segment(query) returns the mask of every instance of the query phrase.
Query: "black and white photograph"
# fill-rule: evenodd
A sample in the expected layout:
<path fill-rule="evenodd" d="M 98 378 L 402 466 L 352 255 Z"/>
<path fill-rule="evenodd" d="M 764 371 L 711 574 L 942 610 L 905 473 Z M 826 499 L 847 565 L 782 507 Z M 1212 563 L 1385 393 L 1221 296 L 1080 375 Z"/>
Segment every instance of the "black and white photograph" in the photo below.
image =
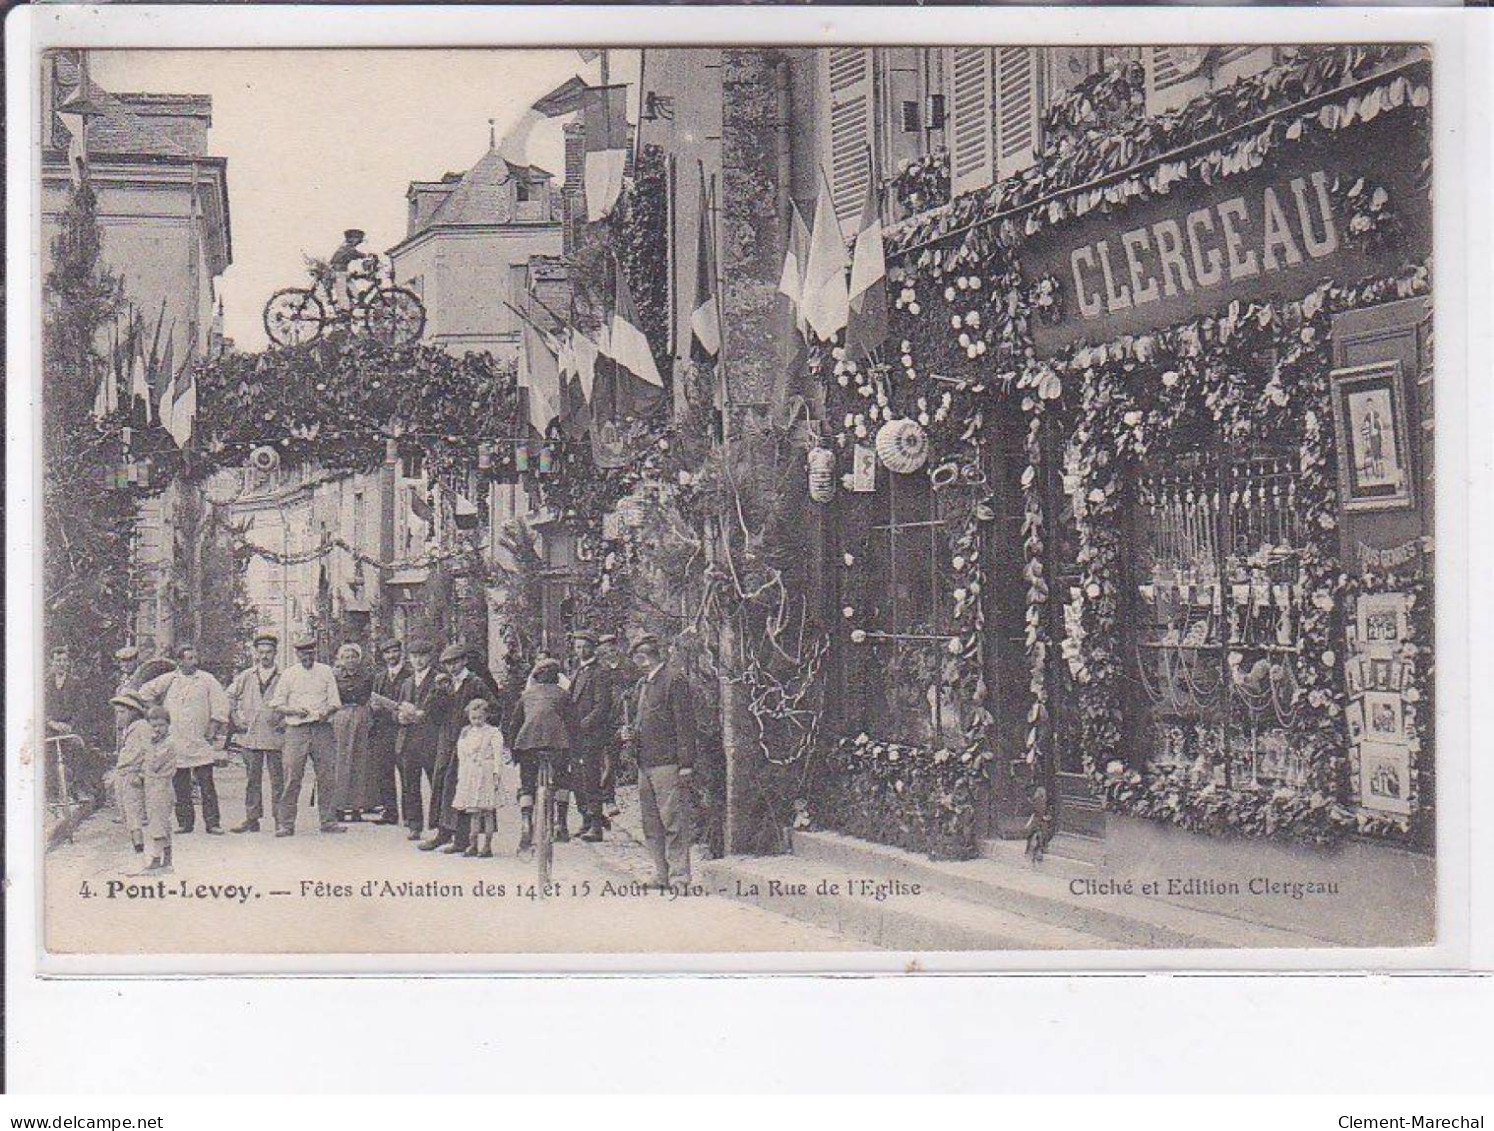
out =
<path fill-rule="evenodd" d="M 825 970 L 860 952 L 1063 953 L 1319 951 L 1352 966 L 1357 950 L 1438 944 L 1437 545 L 1434 534 L 1433 48 L 1417 41 L 1271 41 L 1211 44 L 626 46 L 363 49 L 48 48 L 37 85 L 40 621 L 31 674 L 10 672 L 9 690 L 36 703 L 35 785 L 43 963 L 265 956 L 427 956 L 500 972 L 531 955 L 811 955 Z"/>

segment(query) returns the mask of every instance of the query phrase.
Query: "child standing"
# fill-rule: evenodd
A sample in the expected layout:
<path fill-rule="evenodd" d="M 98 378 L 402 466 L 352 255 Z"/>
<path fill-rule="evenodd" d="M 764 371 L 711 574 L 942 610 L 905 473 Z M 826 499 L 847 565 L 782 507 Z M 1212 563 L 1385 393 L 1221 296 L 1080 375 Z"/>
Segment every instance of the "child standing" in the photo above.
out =
<path fill-rule="evenodd" d="M 142 763 L 146 825 L 152 849 L 152 859 L 144 870 L 146 874 L 172 871 L 171 828 L 176 798 L 173 782 L 177 767 L 177 751 L 174 741 L 169 735 L 171 715 L 165 707 L 157 705 L 150 708 L 144 717 L 150 728 L 150 743 L 143 756 Z"/>
<path fill-rule="evenodd" d="M 146 718 L 147 709 L 142 699 L 134 691 L 122 691 L 109 700 L 115 711 L 116 730 L 120 738 L 113 778 L 117 797 L 135 853 L 143 853 L 146 819 L 144 763 L 153 743 L 151 727 Z"/>
<path fill-rule="evenodd" d="M 471 839 L 463 856 L 492 858 L 492 836 L 496 830 L 496 811 L 502 761 L 505 754 L 501 730 L 488 721 L 489 705 L 486 699 L 475 698 L 466 707 L 467 724 L 460 733 L 457 745 L 458 775 L 453 808 L 469 814 Z"/>

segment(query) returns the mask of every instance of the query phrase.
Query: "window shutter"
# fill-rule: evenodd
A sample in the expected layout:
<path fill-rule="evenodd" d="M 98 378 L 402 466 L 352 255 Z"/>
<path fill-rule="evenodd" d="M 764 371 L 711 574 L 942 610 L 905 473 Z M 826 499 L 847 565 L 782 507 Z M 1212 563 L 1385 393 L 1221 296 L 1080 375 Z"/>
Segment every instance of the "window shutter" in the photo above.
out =
<path fill-rule="evenodd" d="M 825 140 L 827 148 L 825 167 L 837 216 L 842 223 L 861 212 L 870 175 L 869 154 L 873 129 L 872 50 L 863 48 L 833 48 L 822 51 L 828 126 Z"/>
<path fill-rule="evenodd" d="M 997 57 L 996 89 L 997 113 L 997 177 L 1004 178 L 1019 172 L 1034 163 L 1039 145 L 1040 115 L 1039 83 L 1036 48 L 1000 48 Z"/>
<path fill-rule="evenodd" d="M 1207 81 L 1201 70 L 1207 48 L 1202 47 L 1174 46 L 1170 47 L 1148 47 L 1144 49 L 1143 60 L 1145 69 L 1147 110 L 1149 114 L 1163 113 L 1179 108 L 1207 89 Z"/>
<path fill-rule="evenodd" d="M 952 193 L 958 195 L 991 185 L 994 173 L 994 144 L 991 51 L 985 48 L 950 48 L 949 68 L 951 95 L 949 111 Z"/>

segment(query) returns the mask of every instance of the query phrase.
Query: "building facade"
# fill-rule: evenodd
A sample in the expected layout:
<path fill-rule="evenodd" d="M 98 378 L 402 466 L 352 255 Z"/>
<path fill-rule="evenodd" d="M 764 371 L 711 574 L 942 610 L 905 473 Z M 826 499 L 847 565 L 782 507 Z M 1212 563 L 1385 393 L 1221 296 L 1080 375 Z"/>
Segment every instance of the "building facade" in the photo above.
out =
<path fill-rule="evenodd" d="M 102 265 L 122 281 L 125 319 L 137 315 L 175 369 L 206 356 L 214 317 L 214 282 L 232 262 L 226 159 L 209 153 L 212 100 L 206 95 L 106 91 L 88 78 L 84 52 L 54 50 L 42 58 L 42 271 L 48 271 L 51 245 L 72 184 L 68 154 L 81 146 L 98 203 Z M 140 506 L 136 552 L 141 579 L 137 597 L 136 634 L 168 647 L 179 633 L 180 601 L 173 595 L 171 577 L 182 547 L 180 486 L 170 485 Z M 74 139 L 57 108 L 84 99 L 94 111 L 85 120 L 85 138 Z M 158 401 L 170 380 L 170 374 L 159 374 L 151 395 Z"/>
<path fill-rule="evenodd" d="M 1431 725 L 1432 403 L 1429 148 L 1430 58 L 1416 47 L 772 48 L 645 54 L 640 138 L 668 151 L 675 217 L 690 211 L 692 147 L 711 140 L 682 91 L 722 91 L 719 136 L 723 342 L 717 373 L 727 418 L 774 420 L 828 476 L 797 525 L 813 548 L 793 582 L 831 643 L 822 676 L 826 773 L 809 809 L 841 831 L 939 852 L 973 853 L 982 838 L 1021 835 L 1042 789 L 1063 831 L 1081 840 L 1104 837 L 1107 812 L 1186 827 L 1322 843 L 1348 836 L 1430 849 L 1436 781 Z M 881 345 L 858 355 L 802 331 L 796 307 L 778 291 L 795 209 L 811 225 L 823 188 L 847 245 L 857 236 L 869 195 L 883 227 L 889 319 Z M 671 223 L 672 341 L 688 351 L 696 223 Z M 729 695 L 723 713 L 728 762 L 759 759 L 755 743 L 734 743 Z"/>

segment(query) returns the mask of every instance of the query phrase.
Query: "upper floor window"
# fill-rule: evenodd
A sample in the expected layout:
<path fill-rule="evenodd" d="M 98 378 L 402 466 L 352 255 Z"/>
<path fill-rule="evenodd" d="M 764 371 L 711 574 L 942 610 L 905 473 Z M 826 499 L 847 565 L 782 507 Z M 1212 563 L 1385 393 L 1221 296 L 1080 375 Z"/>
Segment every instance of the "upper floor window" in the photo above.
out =
<path fill-rule="evenodd" d="M 1146 72 L 1146 106 L 1148 114 L 1160 114 L 1177 110 L 1201 94 L 1226 86 L 1242 77 L 1265 70 L 1275 62 L 1275 50 L 1269 46 L 1240 45 L 1229 47 L 1212 47 L 1204 45 L 1173 45 L 1143 47 L 1142 59 Z"/>

